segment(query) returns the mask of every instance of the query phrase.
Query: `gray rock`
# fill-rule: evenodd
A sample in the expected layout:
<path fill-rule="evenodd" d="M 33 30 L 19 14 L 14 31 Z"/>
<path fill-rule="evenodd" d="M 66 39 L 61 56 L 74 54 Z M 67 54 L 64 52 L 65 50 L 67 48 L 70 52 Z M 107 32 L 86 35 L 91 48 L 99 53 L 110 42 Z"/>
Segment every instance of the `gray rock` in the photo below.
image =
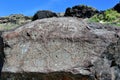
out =
<path fill-rule="evenodd" d="M 120 38 L 119 35 L 118 37 L 119 29 L 115 30 L 109 29 L 105 27 L 103 28 L 98 28 L 99 25 L 91 25 L 84 21 L 84 20 L 76 18 L 71 18 L 67 17 L 67 18 L 62 17 L 60 18 L 53 18 L 37 20 L 35 21 L 20 27 L 14 30 L 4 32 L 2 36 L 7 44 L 11 47 L 9 48 L 5 48 L 4 53 L 5 51 L 6 57 L 6 61 L 3 68 L 3 72 L 12 72 L 16 73 L 25 72 L 35 72 L 44 73 L 64 71 L 65 72 L 70 72 L 74 74 L 78 74 L 92 76 L 98 80 L 117 80 L 120 76 L 119 71 L 120 73 L 120 67 L 119 69 L 120 63 L 119 52 L 120 42 Z M 94 79 L 89 79 L 92 80 L 96 80 Z"/>

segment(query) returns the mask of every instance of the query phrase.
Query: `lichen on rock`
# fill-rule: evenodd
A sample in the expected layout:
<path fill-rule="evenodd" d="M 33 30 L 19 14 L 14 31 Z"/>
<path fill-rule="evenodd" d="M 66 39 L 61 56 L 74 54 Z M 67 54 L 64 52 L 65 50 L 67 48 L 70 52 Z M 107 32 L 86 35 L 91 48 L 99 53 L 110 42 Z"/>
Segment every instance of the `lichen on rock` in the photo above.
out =
<path fill-rule="evenodd" d="M 83 19 L 68 17 L 63 17 L 59 18 L 53 18 L 37 20 L 10 31 L 5 31 L 2 36 L 7 43 L 11 48 L 5 48 L 6 60 L 6 62 L 3 68 L 3 72 L 20 73 L 25 73 L 23 72 L 31 73 L 29 72 L 42 73 L 51 73 L 52 76 L 52 72 L 58 72 L 63 71 L 65 74 L 65 72 L 69 72 L 76 75 L 83 76 L 89 76 L 89 79 L 82 79 L 82 76 L 80 80 L 95 80 L 95 78 L 99 80 L 110 80 L 114 79 L 118 80 L 120 68 L 119 67 L 119 38 L 119 33 L 120 29 L 115 27 L 113 29 L 111 26 L 107 26 L 100 24 L 90 24 L 83 20 Z M 61 79 L 64 80 L 75 80 L 73 79 Z M 113 66 L 111 65 L 115 62 L 116 65 Z M 47 80 L 49 79 L 44 79 Z"/>

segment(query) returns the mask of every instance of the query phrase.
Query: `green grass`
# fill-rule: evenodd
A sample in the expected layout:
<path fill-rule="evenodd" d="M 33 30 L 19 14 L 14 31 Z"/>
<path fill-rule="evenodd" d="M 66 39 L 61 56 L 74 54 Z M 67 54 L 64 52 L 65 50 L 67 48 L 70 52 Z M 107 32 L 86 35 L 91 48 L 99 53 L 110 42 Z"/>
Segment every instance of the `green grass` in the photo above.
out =
<path fill-rule="evenodd" d="M 92 17 L 87 21 L 92 22 L 99 22 L 103 24 L 108 24 L 118 26 L 120 26 L 120 13 L 117 12 L 117 11 L 110 9 L 106 10 L 103 14 L 97 14 Z"/>

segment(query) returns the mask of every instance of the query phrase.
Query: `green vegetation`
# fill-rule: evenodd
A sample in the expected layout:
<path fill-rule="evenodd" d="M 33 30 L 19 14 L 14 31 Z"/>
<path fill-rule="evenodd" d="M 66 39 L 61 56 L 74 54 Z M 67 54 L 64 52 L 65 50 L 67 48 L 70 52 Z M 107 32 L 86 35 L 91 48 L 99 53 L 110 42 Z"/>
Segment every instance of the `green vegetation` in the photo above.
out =
<path fill-rule="evenodd" d="M 30 22 L 32 17 L 25 16 L 21 14 L 12 14 L 12 15 L 4 17 L 0 17 L 0 30 L 9 30 L 22 25 L 27 23 Z"/>
<path fill-rule="evenodd" d="M 99 22 L 104 24 L 108 24 L 120 26 L 120 13 L 117 12 L 117 11 L 110 9 L 108 10 L 107 10 L 104 12 L 100 14 L 97 14 L 90 18 L 89 21 L 94 22 Z"/>
<path fill-rule="evenodd" d="M 9 30 L 14 28 L 20 25 L 17 24 L 9 23 L 7 24 L 0 24 L 0 30 Z"/>

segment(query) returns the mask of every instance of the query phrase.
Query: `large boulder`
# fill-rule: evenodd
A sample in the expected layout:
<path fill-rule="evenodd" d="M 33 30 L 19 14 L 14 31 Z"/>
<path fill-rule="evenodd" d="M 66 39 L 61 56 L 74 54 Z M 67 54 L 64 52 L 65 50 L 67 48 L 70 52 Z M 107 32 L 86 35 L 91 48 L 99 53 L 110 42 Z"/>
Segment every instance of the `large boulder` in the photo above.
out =
<path fill-rule="evenodd" d="M 10 80 L 10 75 L 20 73 L 20 76 L 24 79 L 18 79 L 18 75 L 17 74 L 17 79 L 15 78 L 13 79 L 20 80 L 27 79 L 36 80 L 119 80 L 120 78 L 120 53 L 120 28 L 116 27 L 113 27 L 105 25 L 93 23 L 88 23 L 81 19 L 77 18 L 68 17 L 62 18 L 58 18 L 40 19 L 20 27 L 16 29 L 4 32 L 3 32 L 2 36 L 6 44 L 10 46 L 4 49 L 4 51 L 6 55 L 6 61 L 3 68 L 3 71 L 5 75 L 4 77 L 6 77 L 5 73 L 10 72 L 6 75 L 8 76 L 9 74 L 9 78 Z M 46 73 L 47 74 L 49 75 L 43 76 Z M 35 73 L 37 74 L 32 74 Z M 24 78 L 27 77 L 29 78 Z"/>
<path fill-rule="evenodd" d="M 89 18 L 96 14 L 97 12 L 98 14 L 98 10 L 94 9 L 94 8 L 83 5 L 75 5 L 77 6 L 73 6 L 71 9 L 70 7 L 66 9 L 64 17 L 65 16 L 77 17 L 82 18 Z"/>
<path fill-rule="evenodd" d="M 120 13 L 120 2 L 116 4 L 113 8 L 115 10 L 119 13 Z"/>
<path fill-rule="evenodd" d="M 34 20 L 46 18 L 57 17 L 57 14 L 51 11 L 45 10 L 39 10 L 41 11 L 37 11 L 34 15 L 32 19 L 34 22 Z"/>

